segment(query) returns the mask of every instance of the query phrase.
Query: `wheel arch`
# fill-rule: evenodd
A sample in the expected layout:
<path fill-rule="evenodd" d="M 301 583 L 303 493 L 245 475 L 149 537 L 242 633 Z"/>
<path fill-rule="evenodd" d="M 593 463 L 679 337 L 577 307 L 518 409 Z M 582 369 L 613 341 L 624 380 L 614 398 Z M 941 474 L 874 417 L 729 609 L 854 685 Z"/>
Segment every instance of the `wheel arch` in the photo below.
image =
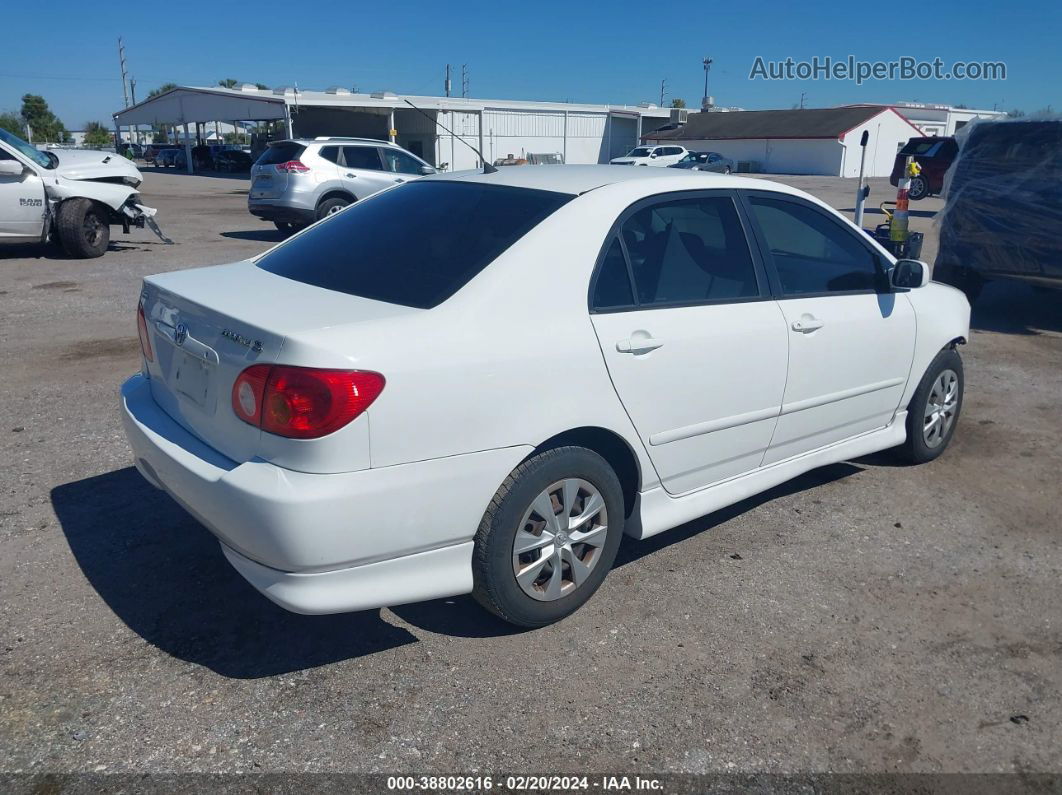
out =
<path fill-rule="evenodd" d="M 528 458 L 544 451 L 566 446 L 578 446 L 591 450 L 605 459 L 616 473 L 623 491 L 625 514 L 629 518 L 635 509 L 642 479 L 641 468 L 636 453 L 625 439 L 613 431 L 598 426 L 583 426 L 559 433 L 537 445 Z"/>
<path fill-rule="evenodd" d="M 330 189 L 321 196 L 317 201 L 315 205 L 315 211 L 324 202 L 330 199 L 339 198 L 347 200 L 351 203 L 357 202 L 357 197 L 348 190 L 342 189 Z"/>

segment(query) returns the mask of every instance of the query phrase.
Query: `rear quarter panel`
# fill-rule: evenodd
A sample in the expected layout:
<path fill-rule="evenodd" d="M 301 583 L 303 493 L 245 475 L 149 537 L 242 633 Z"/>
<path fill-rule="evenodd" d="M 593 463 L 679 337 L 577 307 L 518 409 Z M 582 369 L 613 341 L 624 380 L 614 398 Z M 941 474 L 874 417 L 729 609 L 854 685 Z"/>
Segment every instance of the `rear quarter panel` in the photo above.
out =
<path fill-rule="evenodd" d="M 452 298 L 435 308 L 397 321 L 368 324 L 347 341 L 348 330 L 340 328 L 315 331 L 313 342 L 321 347 L 348 345 L 356 367 L 382 372 L 388 381 L 385 390 L 369 410 L 371 466 L 378 467 L 509 446 L 536 445 L 561 432 L 587 426 L 609 429 L 624 439 L 639 458 L 645 488 L 658 482 L 654 471 L 613 387 L 589 317 L 586 292 L 598 253 L 616 215 L 634 199 L 621 195 L 607 201 L 587 195 L 569 203 L 518 242 Z"/>

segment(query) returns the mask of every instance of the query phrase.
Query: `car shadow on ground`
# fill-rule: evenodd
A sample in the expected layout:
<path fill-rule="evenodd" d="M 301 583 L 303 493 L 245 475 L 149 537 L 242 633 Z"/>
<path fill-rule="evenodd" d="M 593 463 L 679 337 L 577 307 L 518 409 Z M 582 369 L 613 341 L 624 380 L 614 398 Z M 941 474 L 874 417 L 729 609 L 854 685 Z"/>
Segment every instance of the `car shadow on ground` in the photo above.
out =
<path fill-rule="evenodd" d="M 33 243 L 8 245 L 0 246 L 0 261 L 7 259 L 32 259 L 54 261 L 85 261 L 84 259 L 67 254 L 59 244 L 50 242 L 45 244 Z M 157 240 L 153 235 L 151 240 L 111 239 L 104 255 L 110 253 L 133 250 L 141 250 L 148 251 L 150 246 L 157 245 L 170 245 Z"/>
<path fill-rule="evenodd" d="M 168 496 L 149 485 L 133 467 L 58 486 L 51 493 L 52 504 L 74 557 L 89 582 L 114 613 L 133 631 L 169 655 L 206 667 L 225 677 L 248 679 L 293 672 L 391 649 L 417 640 L 410 632 L 384 622 L 377 611 L 327 616 L 302 616 L 281 609 L 256 592 L 225 560 L 215 539 Z"/>
<path fill-rule="evenodd" d="M 112 611 L 134 632 L 166 653 L 231 678 L 252 679 L 297 671 L 372 654 L 417 641 L 414 635 L 383 620 L 378 610 L 329 616 L 303 616 L 284 611 L 254 590 L 225 560 L 214 537 L 164 493 L 152 487 L 131 467 L 55 487 L 51 493 L 52 505 L 73 554 L 86 578 Z M 624 566 L 711 529 L 769 501 L 842 479 L 862 470 L 851 464 L 835 464 L 803 475 L 787 483 L 642 542 L 626 537 L 614 566 Z M 392 612 L 415 627 L 434 633 L 465 638 L 497 637 L 525 631 L 488 614 L 469 595 L 390 608 Z"/>
<path fill-rule="evenodd" d="M 978 330 L 1012 334 L 1036 335 L 1045 332 L 1062 332 L 1062 290 L 1038 289 L 1016 282 L 1001 280 L 987 283 L 972 308 L 971 328 Z"/>
<path fill-rule="evenodd" d="M 937 215 L 938 210 L 921 210 L 911 209 L 909 212 L 909 217 L 920 218 L 931 218 Z M 881 208 L 876 206 L 866 206 L 864 209 L 864 216 L 876 215 L 884 217 L 885 214 Z M 855 207 L 848 207 L 846 208 L 838 209 L 838 212 L 855 214 Z"/>
<path fill-rule="evenodd" d="M 863 468 L 851 463 L 839 463 L 808 472 L 788 482 L 665 532 L 641 541 L 628 537 L 624 538 L 613 569 L 633 563 L 673 545 L 681 543 L 696 535 L 706 532 L 770 501 L 834 482 L 860 472 Z M 392 612 L 418 628 L 435 633 L 463 637 L 491 637 L 527 631 L 513 626 L 487 613 L 469 596 L 391 607 Z"/>
<path fill-rule="evenodd" d="M 272 228 L 262 228 L 264 229 L 246 230 L 240 230 L 220 233 L 222 237 L 239 240 L 262 242 L 281 242 L 291 236 L 291 232 L 285 232 Z"/>

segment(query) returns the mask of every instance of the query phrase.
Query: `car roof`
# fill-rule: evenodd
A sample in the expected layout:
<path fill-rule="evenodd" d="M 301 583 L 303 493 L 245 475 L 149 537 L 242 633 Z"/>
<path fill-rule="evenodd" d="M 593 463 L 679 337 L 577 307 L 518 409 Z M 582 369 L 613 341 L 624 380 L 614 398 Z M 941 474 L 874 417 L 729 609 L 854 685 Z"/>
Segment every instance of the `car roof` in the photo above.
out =
<path fill-rule="evenodd" d="M 306 146 L 317 144 L 320 145 L 333 145 L 338 143 L 359 144 L 400 148 L 397 144 L 385 140 L 368 138 L 336 136 L 337 137 L 307 138 L 296 138 L 273 141 L 269 143 L 270 146 L 278 144 L 289 143 L 294 143 Z"/>
<path fill-rule="evenodd" d="M 493 173 L 478 171 L 447 172 L 422 178 L 426 180 L 473 182 L 551 191 L 577 195 L 611 184 L 644 180 L 667 181 L 667 189 L 681 190 L 687 185 L 689 189 L 732 188 L 779 190 L 789 193 L 796 192 L 791 188 L 764 180 L 701 172 L 690 172 L 680 169 L 657 168 L 617 165 L 542 165 L 504 167 Z"/>

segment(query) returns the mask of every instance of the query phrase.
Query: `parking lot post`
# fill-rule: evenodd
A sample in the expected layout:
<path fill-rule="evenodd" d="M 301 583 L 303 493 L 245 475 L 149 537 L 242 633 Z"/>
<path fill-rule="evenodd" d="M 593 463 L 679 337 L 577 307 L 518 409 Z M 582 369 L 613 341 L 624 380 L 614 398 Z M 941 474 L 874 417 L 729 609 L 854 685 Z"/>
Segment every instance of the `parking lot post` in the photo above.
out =
<path fill-rule="evenodd" d="M 864 130 L 860 139 L 861 152 L 859 176 L 855 209 L 854 221 L 857 226 L 862 227 L 865 201 L 869 192 L 868 186 L 864 186 L 865 160 L 866 149 L 869 138 L 869 132 Z"/>

